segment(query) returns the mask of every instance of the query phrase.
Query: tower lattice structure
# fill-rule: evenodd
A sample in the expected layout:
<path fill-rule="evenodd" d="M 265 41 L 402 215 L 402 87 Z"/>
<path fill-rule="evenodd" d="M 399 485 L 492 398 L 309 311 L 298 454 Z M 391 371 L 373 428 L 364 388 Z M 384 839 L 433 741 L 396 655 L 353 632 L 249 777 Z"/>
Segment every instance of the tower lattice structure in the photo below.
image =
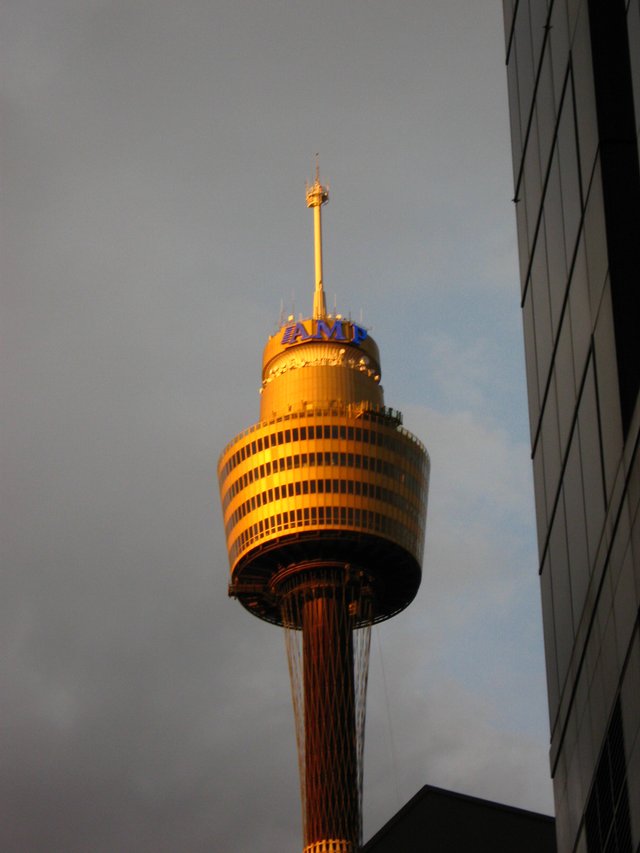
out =
<path fill-rule="evenodd" d="M 430 459 L 422 443 L 403 427 L 400 413 L 384 405 L 379 349 L 367 330 L 336 313 L 327 314 L 322 276 L 321 208 L 328 200 L 328 190 L 320 182 L 317 168 L 314 182 L 307 189 L 307 205 L 314 213 L 315 283 L 312 317 L 296 320 L 292 316 L 267 342 L 263 356 L 260 420 L 233 439 L 220 456 L 218 472 L 231 575 L 229 593 L 254 615 L 285 628 L 295 714 L 301 782 L 305 853 L 357 853 L 361 840 L 362 764 L 370 626 L 397 614 L 413 600 L 420 585 Z"/>

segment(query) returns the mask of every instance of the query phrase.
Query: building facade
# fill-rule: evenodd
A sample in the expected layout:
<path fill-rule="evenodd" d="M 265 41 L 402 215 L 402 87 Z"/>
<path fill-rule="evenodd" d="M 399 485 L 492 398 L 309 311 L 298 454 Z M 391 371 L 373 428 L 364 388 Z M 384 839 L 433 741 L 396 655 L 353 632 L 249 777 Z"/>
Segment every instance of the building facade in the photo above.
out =
<path fill-rule="evenodd" d="M 560 852 L 640 851 L 640 517 L 640 462 L 638 452 L 640 434 L 640 185 L 638 122 L 640 115 L 640 3 L 636 0 L 503 0 L 521 286 L 551 732 L 550 763 L 554 784 L 558 842 Z"/>

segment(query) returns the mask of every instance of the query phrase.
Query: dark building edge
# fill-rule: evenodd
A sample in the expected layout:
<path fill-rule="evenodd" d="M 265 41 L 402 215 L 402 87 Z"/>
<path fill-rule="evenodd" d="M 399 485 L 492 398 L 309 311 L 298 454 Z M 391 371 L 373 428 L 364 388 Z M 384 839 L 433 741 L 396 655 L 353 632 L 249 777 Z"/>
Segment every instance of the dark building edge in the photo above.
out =
<path fill-rule="evenodd" d="M 422 806 L 425 812 L 443 803 L 458 809 L 461 823 L 468 832 L 468 849 L 478 853 L 516 853 L 511 848 L 502 845 L 500 837 L 495 835 L 485 838 L 478 836 L 478 824 L 470 819 L 469 809 L 481 810 L 494 821 L 494 828 L 499 832 L 506 818 L 514 818 L 522 828 L 522 845 L 526 844 L 527 836 L 525 831 L 533 825 L 539 827 L 546 838 L 538 848 L 539 853 L 552 853 L 556 852 L 555 835 L 555 819 L 550 816 L 429 785 L 424 785 L 388 822 L 369 839 L 362 849 L 362 853 L 384 853 L 393 850 L 397 853 L 417 853 L 428 849 L 432 853 L 449 853 L 455 848 L 448 846 L 441 846 L 427 835 L 415 838 L 415 845 L 410 848 L 385 847 L 385 841 L 395 845 L 393 835 L 407 820 L 409 816 Z M 429 816 L 434 836 L 446 828 L 438 824 L 437 816 Z"/>

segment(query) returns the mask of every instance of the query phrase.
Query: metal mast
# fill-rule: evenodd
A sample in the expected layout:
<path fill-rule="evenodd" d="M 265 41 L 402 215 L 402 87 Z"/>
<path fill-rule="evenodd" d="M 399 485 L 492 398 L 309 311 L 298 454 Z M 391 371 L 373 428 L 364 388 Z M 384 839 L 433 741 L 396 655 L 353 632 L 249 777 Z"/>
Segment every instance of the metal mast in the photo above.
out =
<path fill-rule="evenodd" d="M 318 155 L 316 155 L 315 182 L 306 188 L 306 199 L 307 207 L 312 208 L 314 212 L 314 248 L 315 270 L 315 283 L 313 305 L 313 319 L 324 319 L 326 315 L 326 306 L 323 285 L 322 252 L 322 236 L 321 207 L 329 201 L 329 189 L 321 184 L 319 178 L 319 168 Z"/>

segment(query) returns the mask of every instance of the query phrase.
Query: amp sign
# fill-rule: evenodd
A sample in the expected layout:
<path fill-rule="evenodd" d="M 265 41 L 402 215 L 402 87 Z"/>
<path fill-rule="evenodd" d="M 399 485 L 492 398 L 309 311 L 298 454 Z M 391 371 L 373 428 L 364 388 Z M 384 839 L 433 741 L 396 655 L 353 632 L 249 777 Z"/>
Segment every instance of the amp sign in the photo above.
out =
<path fill-rule="evenodd" d="M 348 342 L 353 345 L 358 345 L 367 338 L 367 330 L 353 323 L 335 319 L 331 326 L 324 320 L 312 320 L 312 333 L 309 332 L 303 322 L 298 322 L 285 327 L 281 340 L 281 344 L 288 345 L 310 341 L 326 341 L 331 340 Z"/>

